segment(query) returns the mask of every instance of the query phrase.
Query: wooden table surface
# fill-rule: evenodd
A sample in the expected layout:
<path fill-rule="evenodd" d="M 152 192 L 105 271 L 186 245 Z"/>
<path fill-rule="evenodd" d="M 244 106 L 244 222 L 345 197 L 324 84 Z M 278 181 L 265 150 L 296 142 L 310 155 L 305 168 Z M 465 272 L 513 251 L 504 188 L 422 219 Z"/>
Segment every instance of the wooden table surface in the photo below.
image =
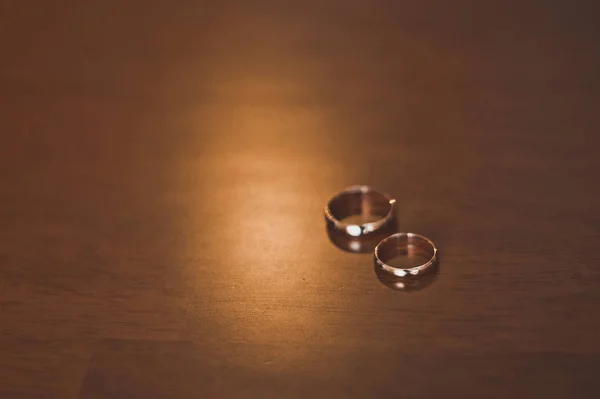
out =
<path fill-rule="evenodd" d="M 413 1 L 144 1 L 0 1 L 0 399 L 35 398 L 589 398 L 600 397 L 600 155 L 600 71 L 599 31 L 592 2 Z M 418 291 L 393 290 L 376 279 L 370 254 L 345 253 L 328 240 L 322 211 L 331 195 L 351 184 L 369 184 L 398 198 L 400 230 L 421 233 L 433 239 L 443 255 L 438 275 Z"/>

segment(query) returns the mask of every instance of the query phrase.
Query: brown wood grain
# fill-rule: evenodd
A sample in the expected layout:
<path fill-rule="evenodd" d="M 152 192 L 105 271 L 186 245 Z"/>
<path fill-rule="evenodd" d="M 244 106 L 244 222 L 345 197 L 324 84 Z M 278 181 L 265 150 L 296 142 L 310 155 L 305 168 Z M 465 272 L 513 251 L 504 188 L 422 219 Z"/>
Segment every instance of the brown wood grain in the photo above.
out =
<path fill-rule="evenodd" d="M 592 2 L 359 1 L 259 2 L 118 1 L 0 2 L 0 398 L 266 398 L 297 397 L 494 398 L 521 397 L 598 398 L 600 271 L 599 101 L 600 97 L 598 31 Z M 400 230 L 421 233 L 434 241 L 442 253 L 439 274 L 409 292 L 394 290 L 377 279 L 370 255 L 345 252 L 328 241 L 322 211 L 330 196 L 351 184 L 369 184 L 398 198 Z"/>

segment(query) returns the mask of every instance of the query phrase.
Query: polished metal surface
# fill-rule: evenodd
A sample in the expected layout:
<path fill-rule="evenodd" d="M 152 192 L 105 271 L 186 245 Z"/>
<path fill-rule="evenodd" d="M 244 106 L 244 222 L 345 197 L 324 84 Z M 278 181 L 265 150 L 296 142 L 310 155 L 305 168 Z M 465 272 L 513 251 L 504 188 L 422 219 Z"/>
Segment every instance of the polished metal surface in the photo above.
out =
<path fill-rule="evenodd" d="M 428 272 L 432 272 L 436 266 L 438 261 L 438 250 L 435 246 L 432 241 L 425 237 L 414 233 L 396 233 L 384 239 L 375 247 L 374 254 L 374 261 L 376 266 L 387 272 L 399 277 L 414 278 Z M 406 268 L 392 266 L 386 263 L 395 258 L 403 256 L 414 257 L 421 257 L 425 259 L 423 263 L 415 266 Z"/>
<path fill-rule="evenodd" d="M 350 235 L 344 230 L 336 229 L 330 226 L 326 228 L 327 235 L 331 243 L 341 250 L 351 253 L 367 253 L 372 254 L 377 244 L 382 240 L 397 231 L 397 224 L 395 220 L 382 226 L 373 232 L 356 237 Z"/>
<path fill-rule="evenodd" d="M 379 230 L 388 227 L 396 222 L 396 200 L 388 195 L 381 193 L 366 185 L 355 185 L 347 188 L 334 196 L 328 203 L 324 211 L 326 220 L 327 228 L 336 231 L 344 233 L 352 237 L 360 237 L 368 235 Z M 348 222 L 344 220 L 354 216 L 359 216 L 362 220 L 358 223 Z"/>

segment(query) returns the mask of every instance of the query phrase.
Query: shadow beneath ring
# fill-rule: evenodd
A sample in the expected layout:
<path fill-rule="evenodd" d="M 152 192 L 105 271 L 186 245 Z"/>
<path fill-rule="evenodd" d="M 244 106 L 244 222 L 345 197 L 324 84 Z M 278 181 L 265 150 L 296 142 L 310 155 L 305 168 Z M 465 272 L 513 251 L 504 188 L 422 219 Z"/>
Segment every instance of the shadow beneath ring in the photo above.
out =
<path fill-rule="evenodd" d="M 397 291 L 410 292 L 420 291 L 430 286 L 437 280 L 439 273 L 439 256 L 436 264 L 426 273 L 418 276 L 410 277 L 398 277 L 384 270 L 375 263 L 374 266 L 375 273 L 380 282 L 389 288 Z"/>
<path fill-rule="evenodd" d="M 395 217 L 390 223 L 378 230 L 366 235 L 358 237 L 354 237 L 349 235 L 343 231 L 336 230 L 328 226 L 327 229 L 327 233 L 330 240 L 336 247 L 344 251 L 352 253 L 373 253 L 376 246 L 380 242 L 385 238 L 397 232 L 397 223 Z"/>

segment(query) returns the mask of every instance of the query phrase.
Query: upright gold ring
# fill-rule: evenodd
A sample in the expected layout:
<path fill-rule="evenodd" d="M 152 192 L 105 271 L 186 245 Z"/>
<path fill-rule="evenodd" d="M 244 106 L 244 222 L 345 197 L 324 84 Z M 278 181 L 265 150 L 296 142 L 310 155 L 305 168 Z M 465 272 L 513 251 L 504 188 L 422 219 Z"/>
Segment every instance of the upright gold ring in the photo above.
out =
<path fill-rule="evenodd" d="M 382 229 L 395 222 L 396 210 L 396 200 L 388 195 L 379 192 L 366 185 L 358 185 L 349 187 L 332 197 L 326 206 L 324 212 L 328 229 L 332 229 L 339 232 L 342 232 L 352 237 L 361 237 Z M 364 220 L 371 220 L 359 223 L 345 222 L 346 217 L 361 215 Z"/>
<path fill-rule="evenodd" d="M 420 275 L 428 272 L 434 270 L 438 262 L 438 251 L 433 242 L 426 237 L 413 233 L 396 233 L 384 239 L 375 247 L 374 254 L 374 258 L 375 266 L 398 277 L 407 278 Z M 408 268 L 403 268 L 391 266 L 387 262 L 400 256 L 406 256 L 421 257 L 428 260 L 422 264 Z"/>

